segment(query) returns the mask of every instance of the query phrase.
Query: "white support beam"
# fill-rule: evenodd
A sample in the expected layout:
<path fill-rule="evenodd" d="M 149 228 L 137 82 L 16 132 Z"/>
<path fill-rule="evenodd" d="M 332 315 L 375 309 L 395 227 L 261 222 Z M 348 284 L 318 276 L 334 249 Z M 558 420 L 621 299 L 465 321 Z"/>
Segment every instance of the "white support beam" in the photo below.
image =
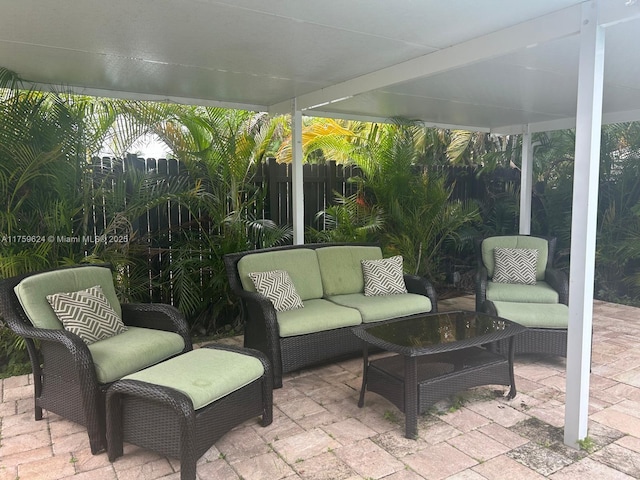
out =
<path fill-rule="evenodd" d="M 522 138 L 522 162 L 520 180 L 520 200 L 519 223 L 519 233 L 525 235 L 531 234 L 532 192 L 533 166 L 533 150 L 531 138 L 528 124 L 524 130 Z"/>
<path fill-rule="evenodd" d="M 303 160 L 302 137 L 302 112 L 298 109 L 296 100 L 291 101 L 291 126 L 292 162 L 291 166 L 292 170 L 292 206 L 293 228 L 293 243 L 296 245 L 304 243 L 304 206 L 303 183 Z"/>
<path fill-rule="evenodd" d="M 604 28 L 598 24 L 598 0 L 583 3 L 577 103 L 573 203 L 571 237 L 571 252 L 569 298 L 569 320 L 568 335 L 564 443 L 570 447 L 578 448 L 578 441 L 586 438 L 588 434 L 588 416 L 592 329 L 596 234 L 599 174 L 600 141 L 601 131 L 604 63 Z"/>
<path fill-rule="evenodd" d="M 325 105 L 341 101 L 363 93 L 422 77 L 430 76 L 497 57 L 538 44 L 548 42 L 555 39 L 577 34 L 580 30 L 580 5 L 578 4 L 471 40 L 376 71 L 296 97 L 299 110 L 320 108 Z M 289 100 L 273 105 L 269 109 L 270 114 L 281 114 L 287 111 L 290 105 Z"/>

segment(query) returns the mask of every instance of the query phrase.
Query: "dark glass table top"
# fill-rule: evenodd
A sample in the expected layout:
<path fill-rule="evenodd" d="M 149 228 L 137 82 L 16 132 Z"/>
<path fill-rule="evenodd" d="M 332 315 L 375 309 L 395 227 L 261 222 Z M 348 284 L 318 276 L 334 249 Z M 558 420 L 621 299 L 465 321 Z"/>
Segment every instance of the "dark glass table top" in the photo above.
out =
<path fill-rule="evenodd" d="M 478 312 L 468 311 L 452 311 L 446 312 L 429 314 L 368 324 L 363 324 L 353 328 L 353 333 L 360 338 L 370 344 L 386 350 L 410 356 L 416 356 L 455 350 L 481 345 L 508 338 L 527 329 L 518 324 L 502 318 Z"/>

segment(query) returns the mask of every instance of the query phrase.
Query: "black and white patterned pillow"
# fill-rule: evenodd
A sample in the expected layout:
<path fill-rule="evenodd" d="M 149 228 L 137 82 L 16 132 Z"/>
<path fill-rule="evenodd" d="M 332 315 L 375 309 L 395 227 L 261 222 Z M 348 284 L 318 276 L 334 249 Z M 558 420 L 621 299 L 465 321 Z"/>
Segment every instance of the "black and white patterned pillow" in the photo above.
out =
<path fill-rule="evenodd" d="M 253 272 L 248 274 L 252 280 L 256 288 L 257 292 L 267 297 L 273 304 L 276 311 L 283 311 L 296 309 L 304 307 L 303 303 L 292 282 L 287 272 L 283 270 L 275 270 L 263 272 Z"/>
<path fill-rule="evenodd" d="M 385 295 L 407 293 L 406 287 L 403 274 L 403 257 L 399 255 L 385 259 L 373 260 L 361 260 L 364 279 L 364 296 L 370 296 Z"/>
<path fill-rule="evenodd" d="M 49 295 L 46 298 L 66 330 L 76 334 L 86 343 L 90 344 L 124 332 L 127 328 L 120 317 L 111 306 L 100 286 L 96 285 L 85 290 L 67 293 L 60 293 Z"/>
<path fill-rule="evenodd" d="M 531 285 L 536 285 L 536 269 L 538 257 L 538 250 L 534 249 L 512 248 L 494 248 L 494 254 L 495 268 L 493 277 L 493 281 L 497 283 L 513 283 Z"/>

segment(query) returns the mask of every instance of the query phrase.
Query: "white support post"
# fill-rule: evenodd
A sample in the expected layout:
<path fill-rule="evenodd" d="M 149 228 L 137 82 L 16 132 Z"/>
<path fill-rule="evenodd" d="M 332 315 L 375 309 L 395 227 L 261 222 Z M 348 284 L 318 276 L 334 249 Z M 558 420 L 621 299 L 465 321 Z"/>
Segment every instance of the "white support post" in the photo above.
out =
<path fill-rule="evenodd" d="M 292 173 L 292 206 L 293 228 L 293 244 L 298 245 L 304 243 L 304 206 L 303 183 L 303 160 L 302 137 L 302 113 L 297 107 L 297 99 L 292 100 L 291 124 L 292 148 L 292 163 L 291 167 Z"/>
<path fill-rule="evenodd" d="M 590 375 L 596 233 L 602 105 L 604 60 L 604 28 L 598 24 L 598 0 L 583 3 L 577 102 L 573 201 L 571 239 L 571 253 L 569 299 L 569 314 L 564 442 L 570 447 L 578 448 L 578 441 L 586 438 L 588 434 L 589 376 Z"/>
<path fill-rule="evenodd" d="M 523 133 L 522 142 L 522 160 L 520 186 L 520 201 L 519 224 L 519 233 L 525 235 L 531 234 L 532 194 L 533 168 L 533 150 L 529 125 L 526 125 Z"/>

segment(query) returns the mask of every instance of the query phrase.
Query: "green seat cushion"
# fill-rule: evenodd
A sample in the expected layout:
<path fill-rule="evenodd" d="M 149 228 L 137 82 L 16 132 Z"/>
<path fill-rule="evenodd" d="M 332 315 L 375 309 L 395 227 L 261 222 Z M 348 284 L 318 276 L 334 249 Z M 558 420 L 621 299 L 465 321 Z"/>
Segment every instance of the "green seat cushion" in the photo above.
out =
<path fill-rule="evenodd" d="M 382 253 L 380 248 L 376 246 L 335 246 L 323 247 L 316 249 L 325 297 L 347 294 L 364 292 L 364 279 L 361 262 L 363 260 L 377 260 L 382 259 Z"/>
<path fill-rule="evenodd" d="M 371 296 L 366 296 L 360 293 L 355 294 L 339 295 L 330 297 L 327 299 L 336 304 L 356 309 L 360 312 L 364 323 L 368 323 L 421 313 L 429 313 L 432 309 L 432 305 L 429 297 L 410 293 L 402 294 Z"/>
<path fill-rule="evenodd" d="M 548 243 L 546 239 L 530 236 L 511 235 L 513 236 L 501 236 L 489 237 L 483 240 L 481 247 L 482 260 L 487 270 L 489 278 L 493 278 L 495 269 L 494 248 L 510 248 L 533 249 L 538 250 L 538 258 L 536 268 L 536 281 L 544 280 L 546 267 L 548 259 Z"/>
<path fill-rule="evenodd" d="M 35 327 L 51 329 L 63 329 L 62 325 L 46 298 L 49 295 L 65 292 L 73 292 L 86 289 L 96 285 L 100 285 L 105 296 L 116 313 L 121 318 L 121 310 L 117 295 L 114 287 L 112 274 L 109 268 L 96 266 L 81 266 L 83 267 L 64 269 L 32 275 L 22 280 L 14 289 L 16 295 L 29 319 Z"/>
<path fill-rule="evenodd" d="M 165 386 L 179 391 L 188 396 L 192 401 L 194 410 L 198 410 L 260 378 L 264 373 L 264 368 L 261 361 L 255 357 L 234 352 L 209 348 L 199 348 L 125 377 L 123 379 L 140 381 L 152 384 Z"/>
<path fill-rule="evenodd" d="M 255 286 L 248 273 L 281 270 L 286 271 L 291 279 L 297 292 L 303 300 L 319 298 L 323 297 L 323 289 L 317 257 L 314 250 L 301 248 L 281 251 L 263 252 L 252 254 L 248 254 L 239 259 L 237 266 L 238 272 L 243 288 L 247 291 L 256 292 Z"/>
<path fill-rule="evenodd" d="M 498 302 L 494 302 L 498 316 L 508 319 L 527 327 L 534 328 L 549 328 L 564 329 L 568 327 L 568 306 L 563 304 L 550 304 L 546 305 L 526 303 Z"/>
<path fill-rule="evenodd" d="M 513 284 L 497 283 L 491 282 L 487 282 L 486 295 L 487 300 L 496 301 L 515 302 L 545 304 L 554 304 L 559 302 L 559 296 L 557 291 L 544 281 L 538 281 L 535 285 Z"/>
<path fill-rule="evenodd" d="M 127 375 L 155 364 L 182 352 L 185 346 L 182 336 L 177 333 L 130 326 L 127 331 L 106 339 L 88 345 L 94 364 L 98 381 L 103 384 L 110 383 Z"/>
<path fill-rule="evenodd" d="M 344 307 L 324 299 L 312 299 L 304 302 L 304 308 L 287 311 L 277 312 L 277 319 L 280 331 L 280 337 L 286 337 L 311 333 L 345 327 L 358 325 L 362 323 L 362 319 L 360 313 L 356 309 Z"/>

